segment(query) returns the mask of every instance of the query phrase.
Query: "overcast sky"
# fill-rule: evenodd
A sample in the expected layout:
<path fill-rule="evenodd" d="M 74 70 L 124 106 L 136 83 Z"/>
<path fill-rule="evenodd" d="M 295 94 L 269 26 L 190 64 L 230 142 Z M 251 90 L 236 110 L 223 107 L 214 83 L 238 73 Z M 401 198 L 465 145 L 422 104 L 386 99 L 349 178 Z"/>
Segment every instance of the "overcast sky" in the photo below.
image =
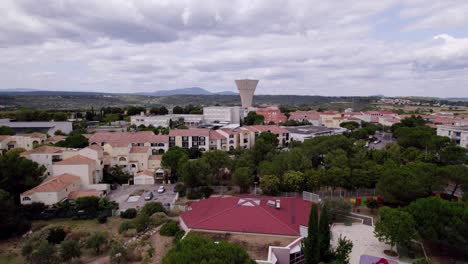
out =
<path fill-rule="evenodd" d="M 256 94 L 345 95 L 410 95 L 452 97 L 468 97 L 468 0 L 307 0 L 302 1 L 252 0 L 239 1 L 235 0 L 134 0 L 1 0 L 0 5 L 0 88 L 31 88 L 52 90 L 126 92 L 151 91 L 190 87 L 202 87 L 211 91 L 236 90 L 234 80 L 240 78 L 260 79 Z"/>

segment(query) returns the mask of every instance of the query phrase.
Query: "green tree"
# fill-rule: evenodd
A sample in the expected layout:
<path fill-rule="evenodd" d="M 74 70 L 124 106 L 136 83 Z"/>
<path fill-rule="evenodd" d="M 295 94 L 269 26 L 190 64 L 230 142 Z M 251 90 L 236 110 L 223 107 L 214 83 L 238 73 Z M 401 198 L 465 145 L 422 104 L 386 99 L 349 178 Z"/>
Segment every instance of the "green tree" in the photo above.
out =
<path fill-rule="evenodd" d="M 340 127 L 342 127 L 352 131 L 358 128 L 359 128 L 359 123 L 352 121 L 347 121 L 349 122 L 344 122 L 340 123 Z"/>
<path fill-rule="evenodd" d="M 302 172 L 294 171 L 289 171 L 284 174 L 282 178 L 283 182 L 282 182 L 284 190 L 292 192 L 299 192 L 303 189 L 305 178 L 304 179 L 304 174 Z"/>
<path fill-rule="evenodd" d="M 175 106 L 173 109 L 173 114 L 183 114 L 184 110 L 183 108 L 179 106 Z"/>
<path fill-rule="evenodd" d="M 7 126 L 0 126 L 0 135 L 15 135 L 15 133 L 13 129 Z"/>
<path fill-rule="evenodd" d="M 464 165 L 449 165 L 439 169 L 440 173 L 443 177 L 448 179 L 448 181 L 452 183 L 451 197 L 453 198 L 458 189 L 462 186 L 464 187 L 464 193 L 468 192 L 468 167 Z"/>
<path fill-rule="evenodd" d="M 468 163 L 468 149 L 458 146 L 449 146 L 440 151 L 440 160 L 442 164 L 451 165 L 460 165 Z"/>
<path fill-rule="evenodd" d="M 59 147 L 74 148 L 83 148 L 87 146 L 88 146 L 88 139 L 82 135 L 80 134 L 70 134 L 64 141 L 60 141 L 55 144 L 55 145 Z"/>
<path fill-rule="evenodd" d="M 91 234 L 86 241 L 86 247 L 89 249 L 93 250 L 96 255 L 98 255 L 103 247 L 107 244 L 108 241 L 107 234 L 106 234 L 102 232 L 96 232 L 92 234 Z"/>
<path fill-rule="evenodd" d="M 277 146 L 279 142 L 277 137 L 276 134 L 266 131 L 267 132 L 262 132 L 257 136 L 256 140 L 263 140 L 264 143 L 274 146 Z"/>
<path fill-rule="evenodd" d="M 162 263 L 165 264 L 171 264 L 175 263 L 180 264 L 205 263 L 218 263 L 235 264 L 239 263 L 248 264 L 252 264 L 256 263 L 252 260 L 244 249 L 238 245 L 229 243 L 224 241 L 217 243 L 210 239 L 194 235 L 190 235 L 180 242 L 164 256 Z"/>
<path fill-rule="evenodd" d="M 47 241 L 52 244 L 58 244 L 62 242 L 65 238 L 66 234 L 63 228 L 59 227 L 55 227 L 50 229 L 47 237 Z"/>
<path fill-rule="evenodd" d="M 430 198 L 419 199 L 411 203 L 405 210 L 411 214 L 417 224 L 415 226 L 420 236 L 425 240 L 440 241 L 447 243 L 454 247 L 468 249 L 468 243 L 467 236 L 465 235 L 468 229 L 468 204 L 465 202 L 452 202 L 436 197 L 428 197 Z"/>
<path fill-rule="evenodd" d="M 349 264 L 351 251 L 352 253 L 353 244 L 351 240 L 346 239 L 346 237 L 342 238 L 341 235 L 338 240 L 338 243 L 337 248 L 334 253 L 334 259 L 333 264 Z"/>
<path fill-rule="evenodd" d="M 113 184 L 113 183 L 124 184 L 128 183 L 129 179 L 132 177 L 127 171 L 122 169 L 123 168 L 117 165 L 115 165 L 108 170 L 110 171 L 104 171 L 103 180 L 104 183 Z"/>
<path fill-rule="evenodd" d="M 267 195 L 276 195 L 279 193 L 280 189 L 280 180 L 277 176 L 273 175 L 265 175 L 260 178 L 260 186 L 262 190 L 263 193 Z"/>
<path fill-rule="evenodd" d="M 331 237 L 330 224 L 328 212 L 326 206 L 323 206 L 320 215 L 318 231 L 319 242 L 320 248 L 320 256 L 322 260 L 323 260 L 325 256 L 329 254 L 330 248 L 330 241 Z"/>
<path fill-rule="evenodd" d="M 115 264 L 124 263 L 128 260 L 126 259 L 127 255 L 127 251 L 126 249 L 121 243 L 114 241 L 111 246 L 110 252 L 109 254 L 111 259 L 111 263 Z"/>
<path fill-rule="evenodd" d="M 87 196 L 83 197 L 80 197 L 76 199 L 76 209 L 79 210 L 83 210 L 87 212 L 94 212 L 98 210 L 99 208 L 99 198 L 95 196 Z"/>
<path fill-rule="evenodd" d="M 374 233 L 380 242 L 383 242 L 391 246 L 391 251 L 398 244 L 407 244 L 410 240 L 414 238 L 416 234 L 415 225 L 416 227 L 416 222 L 411 214 L 400 209 L 395 209 L 384 207 L 379 210 L 380 216 L 380 220 L 376 222 L 375 227 Z"/>
<path fill-rule="evenodd" d="M 323 201 L 324 205 L 327 209 L 327 211 L 331 220 L 334 221 L 338 215 L 347 215 L 351 212 L 352 208 L 352 207 L 351 203 L 347 202 L 343 199 L 339 198 L 325 198 Z"/>
<path fill-rule="evenodd" d="M 23 234 L 24 232 L 28 231 L 31 225 L 30 222 L 23 218 L 13 200 L 10 194 L 4 190 L 0 189 L 0 210 L 1 214 L 0 221 L 0 239 L 4 238 L 8 238 L 10 236 L 14 234 Z"/>
<path fill-rule="evenodd" d="M 221 181 L 221 177 L 225 174 L 225 169 L 227 169 L 231 168 L 232 162 L 232 161 L 227 152 L 219 150 L 213 150 L 207 152 L 202 155 L 201 159 L 202 159 L 208 164 L 210 168 L 211 174 L 215 176 L 217 182 Z"/>
<path fill-rule="evenodd" d="M 239 167 L 241 168 L 236 168 L 234 172 L 232 177 L 234 184 L 240 187 L 240 191 L 242 192 L 246 192 L 253 183 L 254 181 L 254 176 L 251 170 L 247 167 Z"/>
<path fill-rule="evenodd" d="M 45 166 L 41 166 L 35 162 L 20 156 L 20 153 L 10 151 L 0 157 L 0 189 L 7 190 L 11 195 L 17 204 L 19 204 L 19 200 L 20 194 L 40 184 L 44 178 L 44 174 L 46 170 Z"/>
<path fill-rule="evenodd" d="M 316 204 L 312 204 L 309 217 L 308 224 L 308 235 L 303 241 L 301 247 L 302 252 L 304 256 L 304 264 L 315 264 L 319 263 L 320 259 L 320 243 L 318 231 L 318 208 Z"/>
<path fill-rule="evenodd" d="M 172 175 L 176 175 L 177 174 L 177 170 L 183 160 L 187 160 L 188 158 L 188 153 L 182 148 L 176 146 L 172 147 L 171 147 L 168 151 L 164 153 L 161 160 L 161 164 L 163 168 L 170 169 Z"/>
<path fill-rule="evenodd" d="M 264 119 L 265 119 L 263 115 L 259 115 L 255 112 L 252 111 L 248 113 L 244 120 L 244 124 L 247 125 L 260 125 L 264 123 Z"/>
<path fill-rule="evenodd" d="M 63 261 L 68 261 L 74 258 L 78 258 L 81 256 L 81 252 L 79 242 L 74 240 L 65 240 L 60 243 L 60 248 L 59 252 L 60 256 Z"/>
<path fill-rule="evenodd" d="M 201 159 L 196 160 L 186 160 L 180 165 L 179 169 L 180 175 L 185 184 L 189 187 L 206 186 L 211 186 L 214 180 L 209 164 L 205 160 Z"/>

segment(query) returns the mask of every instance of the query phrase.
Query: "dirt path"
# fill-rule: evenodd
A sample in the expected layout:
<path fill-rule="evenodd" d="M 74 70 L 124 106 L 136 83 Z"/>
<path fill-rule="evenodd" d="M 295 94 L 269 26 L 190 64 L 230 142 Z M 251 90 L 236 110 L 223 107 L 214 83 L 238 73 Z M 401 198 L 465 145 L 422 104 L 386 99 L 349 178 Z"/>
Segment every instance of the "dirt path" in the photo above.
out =
<path fill-rule="evenodd" d="M 158 264 L 162 263 L 162 259 L 171 248 L 173 247 L 174 243 L 174 237 L 171 237 L 161 236 L 158 231 L 157 233 L 150 237 L 150 240 L 152 244 L 155 249 L 155 255 L 153 256 L 152 263 L 157 264 Z"/>

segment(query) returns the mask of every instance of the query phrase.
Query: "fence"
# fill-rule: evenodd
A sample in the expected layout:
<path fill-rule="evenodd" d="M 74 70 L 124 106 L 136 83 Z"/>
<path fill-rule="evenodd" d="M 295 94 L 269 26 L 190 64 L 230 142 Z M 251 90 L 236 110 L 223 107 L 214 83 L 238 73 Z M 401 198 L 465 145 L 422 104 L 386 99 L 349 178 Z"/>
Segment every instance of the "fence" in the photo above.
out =
<path fill-rule="evenodd" d="M 322 198 L 332 197 L 347 198 L 353 197 L 368 196 L 373 196 L 377 195 L 375 189 L 360 189 L 354 190 L 339 189 L 335 190 L 321 190 L 314 192 L 314 193 L 318 195 Z"/>
<path fill-rule="evenodd" d="M 302 194 L 302 196 L 303 200 L 310 201 L 310 202 L 319 203 L 321 201 L 320 196 L 314 193 L 304 191 Z"/>

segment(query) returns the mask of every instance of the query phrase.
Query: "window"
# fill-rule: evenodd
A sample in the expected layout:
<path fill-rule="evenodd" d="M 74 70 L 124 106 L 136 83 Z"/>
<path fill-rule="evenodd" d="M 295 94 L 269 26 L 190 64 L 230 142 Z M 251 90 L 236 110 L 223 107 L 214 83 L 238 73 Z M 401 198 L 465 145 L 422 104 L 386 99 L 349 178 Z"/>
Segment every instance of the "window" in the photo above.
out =
<path fill-rule="evenodd" d="M 234 142 L 235 141 L 231 140 L 230 139 L 229 144 L 234 144 Z"/>
<path fill-rule="evenodd" d="M 169 137 L 169 141 L 175 141 L 175 137 L 171 137 L 173 136 Z"/>
<path fill-rule="evenodd" d="M 121 157 L 120 156 L 119 161 L 126 161 L 126 158 L 125 157 Z"/>
<path fill-rule="evenodd" d="M 198 136 L 193 136 L 192 139 L 192 141 L 198 141 L 199 140 Z"/>
<path fill-rule="evenodd" d="M 22 200 L 25 201 L 31 201 L 31 198 L 27 196 L 25 196 L 25 198 L 24 196 Z"/>
<path fill-rule="evenodd" d="M 202 136 L 200 137 L 199 138 L 200 141 L 205 141 L 205 137 Z"/>
<path fill-rule="evenodd" d="M 229 135 L 229 138 L 234 138 L 234 135 Z"/>
<path fill-rule="evenodd" d="M 184 141 L 188 141 L 188 136 L 183 136 L 182 139 Z"/>

